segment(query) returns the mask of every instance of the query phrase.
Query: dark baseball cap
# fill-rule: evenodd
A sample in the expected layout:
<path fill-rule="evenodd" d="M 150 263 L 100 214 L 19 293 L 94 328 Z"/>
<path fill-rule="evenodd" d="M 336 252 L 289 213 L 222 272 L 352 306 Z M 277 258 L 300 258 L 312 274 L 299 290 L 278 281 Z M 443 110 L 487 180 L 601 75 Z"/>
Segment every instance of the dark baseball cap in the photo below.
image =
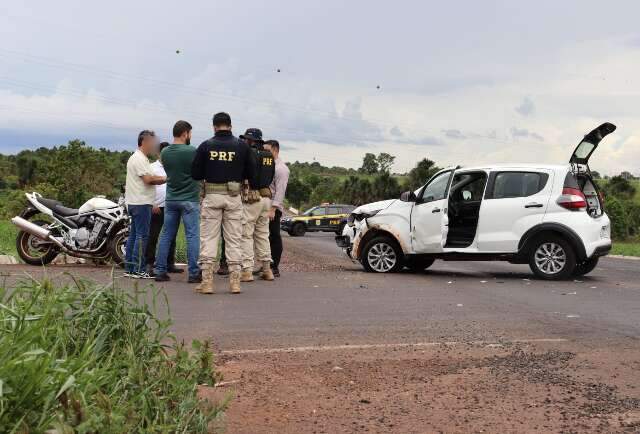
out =
<path fill-rule="evenodd" d="M 246 140 L 252 140 L 258 142 L 263 142 L 262 136 L 262 132 L 260 129 L 256 128 L 250 128 L 246 130 L 246 132 L 242 135 L 240 135 L 240 138 Z"/>
<path fill-rule="evenodd" d="M 216 113 L 213 117 L 213 125 L 216 126 L 223 125 L 230 126 L 231 124 L 231 118 L 229 114 L 225 112 L 218 112 L 220 113 Z"/>

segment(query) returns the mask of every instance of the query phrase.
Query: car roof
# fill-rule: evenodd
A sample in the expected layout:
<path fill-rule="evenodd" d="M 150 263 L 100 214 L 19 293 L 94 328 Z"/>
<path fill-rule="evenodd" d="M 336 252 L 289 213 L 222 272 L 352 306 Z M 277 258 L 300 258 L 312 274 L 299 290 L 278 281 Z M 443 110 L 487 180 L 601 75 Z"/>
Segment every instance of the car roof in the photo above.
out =
<path fill-rule="evenodd" d="M 513 163 L 509 164 L 489 164 L 480 166 L 466 167 L 458 167 L 457 170 L 469 171 L 476 170 L 507 170 L 530 169 L 537 169 L 560 170 L 567 170 L 570 166 L 567 164 L 560 165 L 546 164 L 524 163 Z M 457 168 L 452 167 L 445 170 L 455 169 Z"/>

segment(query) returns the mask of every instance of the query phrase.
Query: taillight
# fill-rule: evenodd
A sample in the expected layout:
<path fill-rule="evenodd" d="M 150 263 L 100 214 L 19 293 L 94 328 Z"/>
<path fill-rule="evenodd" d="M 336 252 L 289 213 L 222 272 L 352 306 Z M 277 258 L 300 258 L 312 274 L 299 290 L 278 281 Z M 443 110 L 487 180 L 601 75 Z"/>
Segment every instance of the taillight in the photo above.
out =
<path fill-rule="evenodd" d="M 587 205 L 586 198 L 582 191 L 578 189 L 564 187 L 561 195 L 556 202 L 561 206 L 569 210 L 575 211 L 580 210 L 586 209 Z"/>

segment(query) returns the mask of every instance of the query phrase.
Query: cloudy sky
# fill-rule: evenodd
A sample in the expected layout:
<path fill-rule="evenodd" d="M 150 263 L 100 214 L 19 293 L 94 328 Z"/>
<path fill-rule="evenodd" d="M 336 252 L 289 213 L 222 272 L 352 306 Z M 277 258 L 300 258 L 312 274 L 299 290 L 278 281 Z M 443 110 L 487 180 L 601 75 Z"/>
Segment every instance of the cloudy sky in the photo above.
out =
<path fill-rule="evenodd" d="M 640 175 L 640 2 L 636 1 L 422 1 L 325 0 L 321 2 L 240 0 L 122 1 L 95 2 L 31 0 L 27 2 L 1 2 L 0 13 L 0 152 L 60 144 L 77 137 L 95 146 L 134 149 L 137 132 L 149 127 L 168 140 L 173 122 L 183 118 L 192 122 L 197 143 L 211 135 L 211 114 L 223 110 L 231 113 L 236 133 L 248 127 L 262 127 L 266 137 L 280 139 L 286 160 L 314 160 L 331 165 L 359 166 L 364 152 L 389 152 L 397 157 L 394 171 L 406 171 L 425 155 L 443 165 L 507 162 L 566 162 L 580 137 L 604 120 L 618 124 L 618 131 L 603 143 L 591 163 L 592 168 L 611 174 L 626 170 Z"/>

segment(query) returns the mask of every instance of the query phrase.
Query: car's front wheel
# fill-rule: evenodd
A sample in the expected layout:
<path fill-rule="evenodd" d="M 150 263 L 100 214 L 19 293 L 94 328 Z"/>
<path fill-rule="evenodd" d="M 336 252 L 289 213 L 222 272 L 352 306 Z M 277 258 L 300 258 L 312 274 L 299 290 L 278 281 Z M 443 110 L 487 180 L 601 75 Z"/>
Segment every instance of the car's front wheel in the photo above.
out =
<path fill-rule="evenodd" d="M 381 273 L 386 273 L 397 272 L 403 268 L 403 253 L 397 242 L 389 236 L 378 236 L 370 240 L 365 246 L 361 257 L 361 261 L 366 271 Z"/>
<path fill-rule="evenodd" d="M 291 235 L 296 237 L 300 236 L 304 236 L 306 231 L 305 225 L 302 223 L 295 223 L 292 228 L 290 233 Z"/>
<path fill-rule="evenodd" d="M 577 265 L 573 274 L 578 277 L 586 275 L 592 272 L 598 264 L 599 260 L 599 257 L 593 257 L 578 264 Z"/>
<path fill-rule="evenodd" d="M 413 272 L 421 272 L 430 267 L 434 262 L 433 258 L 424 257 L 412 255 L 407 260 L 405 264 L 406 267 Z"/>
<path fill-rule="evenodd" d="M 553 235 L 546 235 L 537 239 L 533 244 L 529 254 L 529 264 L 531 269 L 536 276 L 545 280 L 561 280 L 570 278 L 573 274 L 576 268 L 576 257 L 574 249 L 569 242 L 559 236 Z"/>

